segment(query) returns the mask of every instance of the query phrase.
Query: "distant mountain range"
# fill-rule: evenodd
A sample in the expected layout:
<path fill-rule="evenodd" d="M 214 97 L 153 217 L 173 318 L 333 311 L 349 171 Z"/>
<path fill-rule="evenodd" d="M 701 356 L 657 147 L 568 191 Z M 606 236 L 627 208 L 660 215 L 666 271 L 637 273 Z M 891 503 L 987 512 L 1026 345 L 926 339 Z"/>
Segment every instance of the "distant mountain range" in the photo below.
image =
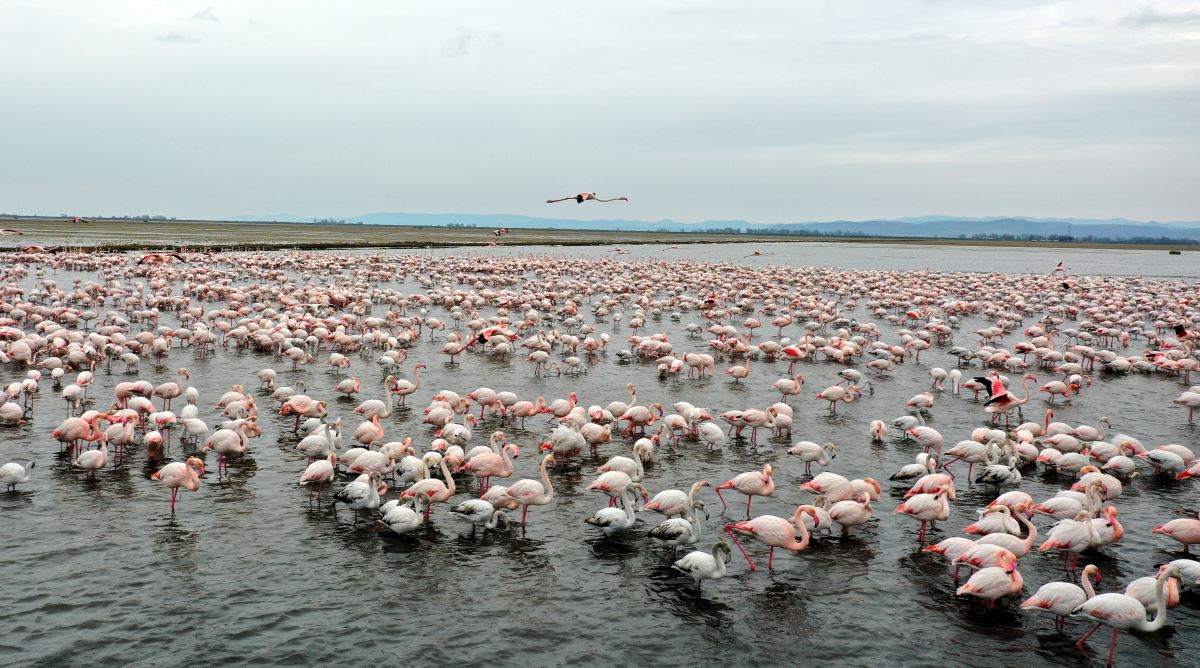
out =
<path fill-rule="evenodd" d="M 934 238 L 968 238 L 1007 235 L 1018 237 L 1066 237 L 1103 240 L 1166 239 L 1200 244 L 1200 221 L 1157 222 L 1122 219 L 1089 219 L 1016 217 L 963 217 L 942 215 L 859 221 L 831 221 L 772 224 L 751 223 L 744 220 L 712 220 L 694 223 L 685 223 L 666 219 L 655 221 L 628 219 L 578 220 L 503 214 L 372 213 L 343 219 L 348 224 L 418 226 L 436 226 L 457 225 L 487 228 L 507 228 L 695 232 L 717 229 L 733 229 L 766 234 L 797 235 L 808 233 L 827 235 Z M 273 216 L 241 216 L 230 220 L 253 222 L 271 221 L 309 223 L 330 220 L 284 214 Z"/>

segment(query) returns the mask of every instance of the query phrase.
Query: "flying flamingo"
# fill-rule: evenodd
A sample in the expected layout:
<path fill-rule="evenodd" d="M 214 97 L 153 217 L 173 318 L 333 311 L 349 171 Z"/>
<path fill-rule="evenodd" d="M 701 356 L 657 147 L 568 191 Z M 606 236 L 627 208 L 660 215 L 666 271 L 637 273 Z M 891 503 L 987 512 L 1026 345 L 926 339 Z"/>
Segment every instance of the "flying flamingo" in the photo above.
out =
<path fill-rule="evenodd" d="M 582 203 L 589 200 L 599 202 L 628 201 L 628 198 L 624 196 L 617 197 L 610 199 L 601 199 L 597 197 L 595 193 L 589 192 L 582 192 L 574 196 L 568 196 L 556 199 L 549 199 L 545 203 L 553 203 L 574 200 L 578 203 Z"/>
<path fill-rule="evenodd" d="M 735 532 L 749 534 L 770 547 L 768 562 L 768 568 L 773 570 L 773 555 L 775 547 L 796 552 L 804 550 L 809 545 L 810 535 L 802 517 L 806 512 L 816 521 L 817 515 L 814 506 L 798 506 L 791 521 L 773 515 L 764 515 L 748 520 L 736 523 L 726 524 L 724 528 L 746 559 L 751 571 L 756 570 L 756 566 L 736 536 Z M 796 541 L 797 530 L 802 535 L 801 539 Z"/>

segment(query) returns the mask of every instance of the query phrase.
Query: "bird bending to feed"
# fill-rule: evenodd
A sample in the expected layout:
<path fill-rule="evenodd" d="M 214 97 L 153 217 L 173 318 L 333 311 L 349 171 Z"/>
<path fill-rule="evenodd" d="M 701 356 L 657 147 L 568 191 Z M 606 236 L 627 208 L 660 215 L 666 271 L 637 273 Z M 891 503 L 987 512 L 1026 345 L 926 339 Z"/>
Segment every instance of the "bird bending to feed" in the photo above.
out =
<path fill-rule="evenodd" d="M 726 567 L 731 555 L 731 549 L 728 543 L 720 541 L 713 545 L 711 552 L 697 551 L 691 552 L 672 564 L 673 568 L 692 577 L 698 590 L 703 580 L 713 580 L 723 578 L 726 574 Z"/>
<path fill-rule="evenodd" d="M 582 203 L 589 200 L 600 202 L 628 201 L 627 197 L 623 196 L 607 199 L 598 198 L 595 193 L 589 192 L 583 192 L 576 195 L 547 200 L 546 203 L 553 203 L 574 200 L 578 203 Z"/>

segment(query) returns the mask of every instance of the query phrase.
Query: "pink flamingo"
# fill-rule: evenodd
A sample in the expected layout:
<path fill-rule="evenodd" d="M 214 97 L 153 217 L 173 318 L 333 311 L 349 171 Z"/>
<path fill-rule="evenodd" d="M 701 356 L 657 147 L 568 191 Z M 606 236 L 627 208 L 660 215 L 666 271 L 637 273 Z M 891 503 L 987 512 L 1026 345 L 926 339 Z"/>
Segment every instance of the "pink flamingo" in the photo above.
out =
<path fill-rule="evenodd" d="M 555 203 L 573 200 L 580 204 L 586 201 L 607 202 L 620 201 L 624 201 L 628 202 L 628 198 L 624 196 L 617 197 L 609 199 L 599 199 L 595 193 L 585 191 L 573 196 L 568 196 L 556 199 L 548 199 L 545 203 Z"/>
<path fill-rule="evenodd" d="M 773 515 L 765 515 L 737 523 L 726 524 L 724 528 L 746 559 L 751 571 L 756 570 L 756 565 L 736 537 L 735 532 L 749 534 L 770 547 L 768 562 L 768 568 L 773 570 L 773 556 L 775 547 L 796 552 L 804 550 L 809 545 L 810 535 L 802 517 L 807 512 L 815 521 L 819 521 L 816 509 L 812 506 L 798 506 L 791 521 Z M 801 535 L 800 541 L 796 539 L 797 530 Z"/>
<path fill-rule="evenodd" d="M 165 465 L 152 475 L 150 479 L 163 482 L 165 486 L 171 490 L 171 512 L 175 511 L 177 499 L 180 488 L 193 492 L 198 491 L 201 484 L 200 476 L 204 475 L 205 471 L 202 459 L 192 457 L 183 462 L 172 462 Z"/>
<path fill-rule="evenodd" d="M 987 601 L 989 607 L 995 607 L 995 601 L 1002 597 L 1019 593 L 1023 587 L 1023 578 L 1017 570 L 1017 559 L 1010 553 L 1005 552 L 999 558 L 1000 565 L 984 568 L 973 574 L 969 580 L 956 591 L 956 595 L 970 595 Z"/>
<path fill-rule="evenodd" d="M 1189 545 L 1200 544 L 1200 519 L 1176 519 L 1155 527 L 1150 533 L 1160 533 L 1181 543 L 1185 553 L 1189 553 Z"/>
<path fill-rule="evenodd" d="M 423 363 L 417 363 L 414 367 L 414 380 L 411 382 L 405 379 L 396 380 L 392 391 L 401 396 L 400 405 L 405 405 L 405 401 L 407 396 L 415 393 L 420 386 L 420 370 L 428 367 Z"/>
<path fill-rule="evenodd" d="M 790 379 L 784 378 L 778 380 L 774 382 L 771 388 L 781 393 L 781 401 L 786 402 L 789 396 L 798 396 L 802 391 L 806 378 L 803 374 L 797 374 Z"/>
<path fill-rule="evenodd" d="M 543 459 L 540 465 L 541 481 L 526 479 L 521 480 L 509 487 L 506 491 L 506 496 L 516 503 L 522 506 L 522 527 L 526 526 L 526 516 L 530 505 L 547 505 L 554 497 L 554 490 L 548 475 L 547 467 L 555 463 L 555 458 L 553 454 L 547 454 Z"/>
<path fill-rule="evenodd" d="M 433 478 L 428 478 L 415 482 L 401 494 L 401 501 L 419 496 L 425 502 L 424 517 L 427 521 L 431 505 L 435 503 L 446 503 L 456 492 L 456 484 L 449 471 L 447 461 L 448 457 L 440 456 L 432 452 L 426 454 L 422 461 L 427 467 L 437 459 L 444 481 Z"/>
<path fill-rule="evenodd" d="M 773 496 L 775 486 L 772 476 L 773 468 L 771 464 L 767 462 L 761 471 L 754 471 L 742 473 L 735 477 L 717 486 L 715 490 L 725 509 L 729 508 L 721 495 L 721 489 L 733 489 L 747 496 L 747 505 L 746 512 L 748 518 L 750 514 L 752 496 Z"/>
<path fill-rule="evenodd" d="M 1081 652 L 1085 652 L 1085 641 L 1102 626 L 1106 624 L 1113 628 L 1107 664 L 1112 666 L 1118 634 L 1121 629 L 1148 632 L 1158 631 L 1165 624 L 1167 612 L 1165 584 L 1169 578 L 1181 578 L 1180 567 L 1172 565 L 1160 574 L 1155 585 L 1155 597 L 1157 608 L 1154 618 L 1148 621 L 1146 608 L 1139 600 L 1126 594 L 1116 593 L 1101 594 L 1087 600 L 1071 612 L 1071 617 L 1088 618 L 1098 623 L 1075 644 Z"/>
<path fill-rule="evenodd" d="M 992 396 L 985 404 L 985 411 L 992 415 L 992 422 L 996 422 L 1003 414 L 1007 425 L 1011 412 L 1019 407 L 1028 403 L 1031 398 L 1030 391 L 1030 382 L 1038 382 L 1036 376 L 1027 373 L 1023 376 L 1022 381 L 1024 396 L 1019 399 L 1005 388 L 998 376 L 992 379 L 990 389 Z"/>
<path fill-rule="evenodd" d="M 1092 579 L 1099 583 L 1102 578 L 1098 567 L 1090 563 L 1081 571 L 1080 585 L 1066 582 L 1051 582 L 1044 585 L 1032 596 L 1021 603 L 1022 610 L 1037 612 L 1049 612 L 1055 616 L 1055 624 L 1060 632 L 1064 629 L 1067 616 L 1080 605 L 1096 595 L 1092 585 Z"/>
<path fill-rule="evenodd" d="M 481 490 L 481 497 L 490 487 L 490 481 L 492 477 L 509 478 L 513 472 L 513 465 L 512 460 L 519 456 L 519 447 L 513 443 L 505 443 L 499 454 L 492 452 L 477 454 L 466 462 L 462 469 L 474 474 L 480 480 Z"/>
<path fill-rule="evenodd" d="M 930 522 L 947 520 L 949 516 L 948 496 L 951 488 L 948 484 L 943 484 L 933 493 L 919 493 L 909 497 L 895 509 L 894 513 L 907 515 L 921 521 L 919 540 L 921 546 L 925 544 L 927 528 Z"/>
<path fill-rule="evenodd" d="M 336 474 L 337 454 L 330 452 L 326 459 L 322 459 L 311 462 L 302 474 L 298 485 L 309 487 L 309 496 L 312 498 L 311 483 L 316 482 L 317 486 L 316 496 L 319 501 L 325 483 L 333 480 Z"/>

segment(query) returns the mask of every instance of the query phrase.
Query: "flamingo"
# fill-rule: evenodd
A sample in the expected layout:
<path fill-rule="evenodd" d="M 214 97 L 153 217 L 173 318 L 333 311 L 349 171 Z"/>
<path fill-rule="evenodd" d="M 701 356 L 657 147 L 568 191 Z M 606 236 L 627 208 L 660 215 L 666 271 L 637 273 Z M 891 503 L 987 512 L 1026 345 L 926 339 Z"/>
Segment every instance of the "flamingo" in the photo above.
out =
<path fill-rule="evenodd" d="M 107 447 L 107 435 L 101 435 L 99 449 L 93 450 L 87 450 L 81 453 L 72 464 L 87 471 L 90 478 L 94 479 L 97 471 L 107 467 L 109 459 L 109 455 Z"/>
<path fill-rule="evenodd" d="M 1189 553 L 1189 545 L 1200 544 L 1200 514 L 1197 519 L 1175 519 L 1153 528 L 1150 533 L 1160 533 L 1182 544 L 1184 553 Z"/>
<path fill-rule="evenodd" d="M 1002 597 L 1019 593 L 1023 587 L 1023 580 L 1017 568 L 1017 560 L 1009 553 L 1000 555 L 999 565 L 981 569 L 972 575 L 970 579 L 955 592 L 957 596 L 969 595 L 982 599 L 988 602 L 989 607 L 994 607 L 996 600 Z"/>
<path fill-rule="evenodd" d="M 473 537 L 476 526 L 482 526 L 485 531 L 495 529 L 502 521 L 507 528 L 508 524 L 507 515 L 487 501 L 482 499 L 470 499 L 454 506 L 450 509 L 451 513 L 468 520 L 471 524 Z"/>
<path fill-rule="evenodd" d="M 548 476 L 547 467 L 555 463 L 555 458 L 553 454 L 547 454 L 543 459 L 540 465 L 541 481 L 525 479 L 519 481 L 505 490 L 506 496 L 522 507 L 522 527 L 526 527 L 526 516 L 530 505 L 536 505 L 540 506 L 549 504 L 554 497 L 554 490 Z"/>
<path fill-rule="evenodd" d="M 948 520 L 949 510 L 948 498 L 951 488 L 948 484 L 943 484 L 933 493 L 918 493 L 908 498 L 896 508 L 895 513 L 909 516 L 921 521 L 919 540 L 921 546 L 925 544 L 927 526 L 931 522 Z"/>
<path fill-rule="evenodd" d="M 643 511 L 649 510 L 661 513 L 668 518 L 684 514 L 685 509 L 698 506 L 703 507 L 703 503 L 694 498 L 699 490 L 710 485 L 708 481 L 698 481 L 692 485 L 688 493 L 673 489 L 661 491 L 639 509 Z"/>
<path fill-rule="evenodd" d="M 800 441 L 786 452 L 790 455 L 798 456 L 805 464 L 805 475 L 811 475 L 811 466 L 814 462 L 821 466 L 827 466 L 832 458 L 836 458 L 837 444 L 830 442 L 820 445 L 810 441 Z"/>
<path fill-rule="evenodd" d="M 456 484 L 448 468 L 447 457 L 431 451 L 423 457 L 422 461 L 425 466 L 438 465 L 445 481 L 434 478 L 427 478 L 417 481 L 401 493 L 401 501 L 413 498 L 420 497 L 425 505 L 424 512 L 426 521 L 433 503 L 446 503 L 456 493 Z"/>
<path fill-rule="evenodd" d="M 734 478 L 722 483 L 715 488 L 717 494 L 722 503 L 724 509 L 728 507 L 721 494 L 722 489 L 733 489 L 747 496 L 746 516 L 750 517 L 750 508 L 753 496 L 772 496 L 775 488 L 772 476 L 773 466 L 769 463 L 764 465 L 762 472 L 754 471 L 742 473 Z"/>
<path fill-rule="evenodd" d="M 682 545 L 689 545 L 697 543 L 701 535 L 702 527 L 697 517 L 693 511 L 694 507 L 704 508 L 702 503 L 694 502 L 693 506 L 685 506 L 680 517 L 667 519 L 649 532 L 650 537 L 659 540 L 675 549 Z"/>
<path fill-rule="evenodd" d="M 636 521 L 636 517 L 632 499 L 636 498 L 632 489 L 624 489 L 620 495 L 622 508 L 609 507 L 598 510 L 595 514 L 585 520 L 587 524 L 600 528 L 606 536 L 612 536 L 632 528 Z"/>
<path fill-rule="evenodd" d="M 1022 380 L 1024 396 L 1019 399 L 1005 388 L 1000 378 L 996 377 L 990 381 L 990 393 L 991 397 L 985 404 L 985 411 L 992 415 L 992 423 L 996 422 L 1000 415 L 1004 415 L 1007 424 L 1011 412 L 1028 403 L 1031 397 L 1030 392 L 1030 382 L 1038 382 L 1036 376 L 1027 373 L 1023 375 Z"/>
<path fill-rule="evenodd" d="M 337 453 L 329 452 L 326 459 L 321 459 L 311 462 L 302 474 L 298 485 L 309 487 L 309 496 L 312 497 L 311 483 L 317 483 L 317 489 L 316 496 L 319 501 L 325 483 L 333 480 L 336 473 Z"/>
<path fill-rule="evenodd" d="M 1095 526 L 1091 521 L 1091 513 L 1087 511 L 1081 511 L 1072 519 L 1060 520 L 1051 530 L 1046 541 L 1039 548 L 1039 552 L 1045 552 L 1054 549 L 1062 550 L 1064 557 L 1064 566 L 1073 569 L 1074 564 L 1070 562 L 1072 555 L 1077 559 L 1078 555 L 1096 543 L 1097 539 Z"/>
<path fill-rule="evenodd" d="M 1092 585 L 1093 578 L 1097 584 L 1102 580 L 1099 568 L 1089 563 L 1082 571 L 1080 577 L 1080 585 L 1066 582 L 1054 582 L 1048 583 L 1039 588 L 1036 593 L 1021 603 L 1022 610 L 1034 612 L 1047 612 L 1055 615 L 1055 624 L 1060 632 L 1064 629 L 1067 617 L 1079 606 L 1096 595 Z"/>
<path fill-rule="evenodd" d="M 768 562 L 768 569 L 773 569 L 773 555 L 775 547 L 796 552 L 804 550 L 809 545 L 810 535 L 801 517 L 808 512 L 816 520 L 815 510 L 810 506 L 800 506 L 796 510 L 791 521 L 772 515 L 763 515 L 750 520 L 725 525 L 725 530 L 742 553 L 752 571 L 756 570 L 756 566 L 737 538 L 735 532 L 749 534 L 770 547 Z M 801 535 L 801 540 L 796 539 L 797 530 Z"/>
<path fill-rule="evenodd" d="M 731 549 L 728 543 L 718 541 L 712 546 L 711 552 L 693 551 L 673 563 L 672 568 L 692 577 L 698 590 L 703 580 L 724 578 L 726 571 L 726 565 L 731 555 Z"/>
<path fill-rule="evenodd" d="M 555 203 L 573 200 L 581 204 L 586 201 L 606 202 L 621 201 L 629 201 L 627 197 L 623 196 L 616 197 L 609 199 L 599 199 L 595 193 L 585 191 L 573 196 L 568 196 L 560 198 L 546 200 L 546 203 Z"/>
<path fill-rule="evenodd" d="M 513 474 L 513 464 L 512 459 L 519 457 L 520 449 L 516 444 L 506 442 L 498 454 L 494 452 L 480 453 L 468 459 L 462 468 L 476 476 L 480 480 L 481 494 L 486 493 L 491 484 L 491 477 L 508 478 Z M 503 432 L 496 432 L 502 441 L 503 437 Z"/>
<path fill-rule="evenodd" d="M 417 363 L 414 367 L 413 374 L 414 380 L 411 382 L 405 379 L 400 379 L 396 380 L 392 391 L 400 396 L 400 405 L 405 405 L 406 398 L 417 391 L 420 387 L 420 370 L 428 367 L 423 363 Z"/>
<path fill-rule="evenodd" d="M 412 532 L 423 526 L 425 521 L 424 504 L 420 497 L 414 497 L 411 504 L 407 503 L 402 504 L 397 500 L 392 500 L 385 503 L 380 507 L 380 517 L 376 525 L 381 529 L 386 529 L 397 535 L 404 535 Z"/>
<path fill-rule="evenodd" d="M 1076 642 L 1080 652 L 1085 652 L 1085 641 L 1103 625 L 1111 626 L 1113 630 L 1107 664 L 1112 665 L 1119 630 L 1134 630 L 1144 632 L 1152 632 L 1162 628 L 1166 621 L 1167 610 L 1165 585 L 1168 578 L 1180 578 L 1181 574 L 1180 568 L 1176 566 L 1168 566 L 1166 570 L 1159 575 L 1154 590 L 1157 609 L 1153 619 L 1148 621 L 1145 606 L 1135 598 L 1126 594 L 1112 593 L 1100 594 L 1082 603 L 1071 612 L 1071 617 L 1085 618 L 1097 622 L 1095 626 Z"/>
<path fill-rule="evenodd" d="M 32 478 L 32 472 L 35 465 L 35 461 L 29 461 L 22 465 L 16 462 L 9 462 L 0 467 L 0 485 L 5 486 L 10 491 L 14 491 L 17 485 L 28 483 Z"/>
<path fill-rule="evenodd" d="M 359 474 L 357 479 L 346 485 L 334 495 L 334 503 L 346 503 L 355 513 L 355 524 L 357 524 L 360 510 L 372 511 L 378 509 L 381 504 L 381 495 L 386 493 L 387 485 L 382 482 L 381 474 L 377 472 Z"/>
<path fill-rule="evenodd" d="M 203 461 L 198 458 L 192 457 L 183 462 L 172 462 L 165 465 L 152 475 L 150 479 L 163 482 L 166 487 L 171 490 L 171 512 L 175 511 L 178 493 L 181 488 L 193 492 L 198 491 L 201 484 L 200 476 L 204 475 L 205 471 Z"/>

